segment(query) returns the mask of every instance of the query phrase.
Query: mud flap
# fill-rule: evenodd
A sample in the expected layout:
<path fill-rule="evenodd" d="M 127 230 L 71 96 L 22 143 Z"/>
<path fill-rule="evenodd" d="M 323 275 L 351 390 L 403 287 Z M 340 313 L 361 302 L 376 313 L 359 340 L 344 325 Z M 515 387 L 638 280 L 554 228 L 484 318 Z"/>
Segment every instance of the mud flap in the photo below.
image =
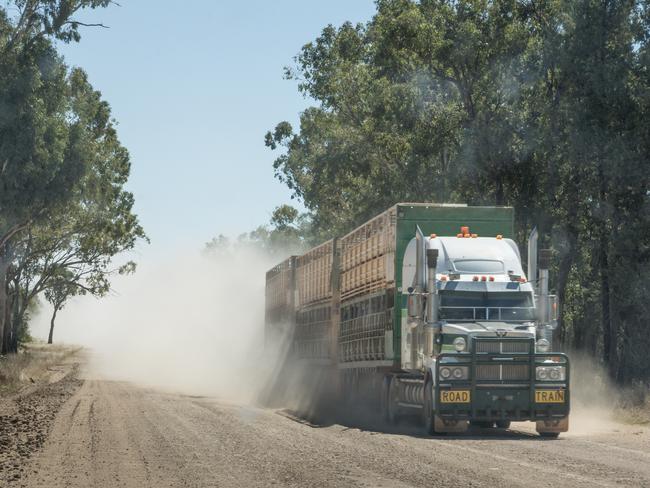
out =
<path fill-rule="evenodd" d="M 462 433 L 468 431 L 468 422 L 465 420 L 451 420 L 443 419 L 436 414 L 434 417 L 434 429 L 436 433 Z"/>
<path fill-rule="evenodd" d="M 560 419 L 546 420 L 541 420 L 536 422 L 536 429 L 538 433 L 558 433 L 567 432 L 569 427 L 569 416 Z"/>

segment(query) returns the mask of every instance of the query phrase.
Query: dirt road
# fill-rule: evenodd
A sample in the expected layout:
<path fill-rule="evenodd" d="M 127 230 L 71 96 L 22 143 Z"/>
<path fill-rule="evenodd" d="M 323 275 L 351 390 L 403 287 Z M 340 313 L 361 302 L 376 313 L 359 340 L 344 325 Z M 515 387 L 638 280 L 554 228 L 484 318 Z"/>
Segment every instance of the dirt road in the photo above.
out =
<path fill-rule="evenodd" d="M 343 425 L 311 426 L 274 411 L 233 405 L 210 398 L 172 394 L 119 382 L 86 380 L 81 388 L 65 404 L 57 416 L 44 447 L 32 460 L 23 486 L 55 488 L 62 487 L 198 487 L 337 486 L 341 487 L 522 486 L 650 486 L 650 430 L 638 427 L 608 426 L 601 432 L 570 433 L 557 441 L 540 439 L 530 430 L 480 431 L 457 437 L 426 438 L 418 436 L 414 425 L 405 424 L 391 432 Z"/>

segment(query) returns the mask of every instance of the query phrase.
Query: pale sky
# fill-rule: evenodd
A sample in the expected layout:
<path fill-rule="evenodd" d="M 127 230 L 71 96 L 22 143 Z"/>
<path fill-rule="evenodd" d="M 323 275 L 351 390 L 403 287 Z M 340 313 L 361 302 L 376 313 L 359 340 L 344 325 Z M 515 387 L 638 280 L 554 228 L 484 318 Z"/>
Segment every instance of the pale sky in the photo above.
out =
<path fill-rule="evenodd" d="M 85 22 L 104 23 L 111 28 L 83 28 L 81 43 L 60 46 L 68 64 L 82 67 L 89 73 L 90 81 L 111 105 L 122 143 L 131 151 L 132 173 L 128 187 L 135 195 L 137 212 L 152 241 L 152 248 L 164 252 L 176 247 L 198 247 L 218 233 L 234 236 L 267 222 L 274 207 L 290 201 L 290 191 L 274 178 L 272 164 L 276 154 L 264 146 L 263 135 L 279 121 L 289 120 L 295 128 L 300 112 L 311 103 L 298 93 L 295 81 L 283 80 L 283 67 L 291 64 L 302 45 L 316 38 L 328 23 L 339 25 L 344 21 L 365 22 L 374 14 L 375 6 L 373 0 L 281 1 L 222 1 L 118 0 L 120 5 L 89 12 L 79 18 Z"/>

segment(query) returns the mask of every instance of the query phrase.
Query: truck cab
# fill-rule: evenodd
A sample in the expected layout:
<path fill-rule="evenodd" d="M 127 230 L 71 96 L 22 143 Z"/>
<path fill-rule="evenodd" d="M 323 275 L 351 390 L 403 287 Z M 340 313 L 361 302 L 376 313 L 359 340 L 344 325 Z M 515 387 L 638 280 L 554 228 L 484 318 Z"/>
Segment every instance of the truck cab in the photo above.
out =
<path fill-rule="evenodd" d="M 557 304 L 554 297 L 548 294 L 548 253 L 544 252 L 539 264 L 539 279 L 528 280 L 523 270 L 519 251 L 515 242 L 500 236 L 479 236 L 462 226 L 456 236 L 425 236 L 419 231 L 406 250 L 402 272 L 404 283 L 413 283 L 407 290 L 407 308 L 403 323 L 402 371 L 425 375 L 421 402 L 425 426 L 429 432 L 462 432 L 471 424 L 483 427 L 508 427 L 511 421 L 534 421 L 538 432 L 544 436 L 555 437 L 568 429 L 569 401 L 569 360 L 565 354 L 550 351 Z M 536 252 L 536 234 L 532 234 L 529 250 Z M 537 262 L 528 265 L 536 275 Z"/>

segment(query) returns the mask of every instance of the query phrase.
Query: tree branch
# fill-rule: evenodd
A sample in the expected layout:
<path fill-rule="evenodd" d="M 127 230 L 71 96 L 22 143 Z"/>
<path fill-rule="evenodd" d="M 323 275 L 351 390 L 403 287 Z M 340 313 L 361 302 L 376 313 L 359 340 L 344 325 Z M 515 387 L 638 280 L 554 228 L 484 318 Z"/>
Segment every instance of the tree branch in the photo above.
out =
<path fill-rule="evenodd" d="M 78 21 L 67 21 L 62 25 L 72 25 L 76 26 L 93 27 L 99 27 L 107 29 L 111 28 L 110 27 L 101 23 L 86 23 Z"/>

